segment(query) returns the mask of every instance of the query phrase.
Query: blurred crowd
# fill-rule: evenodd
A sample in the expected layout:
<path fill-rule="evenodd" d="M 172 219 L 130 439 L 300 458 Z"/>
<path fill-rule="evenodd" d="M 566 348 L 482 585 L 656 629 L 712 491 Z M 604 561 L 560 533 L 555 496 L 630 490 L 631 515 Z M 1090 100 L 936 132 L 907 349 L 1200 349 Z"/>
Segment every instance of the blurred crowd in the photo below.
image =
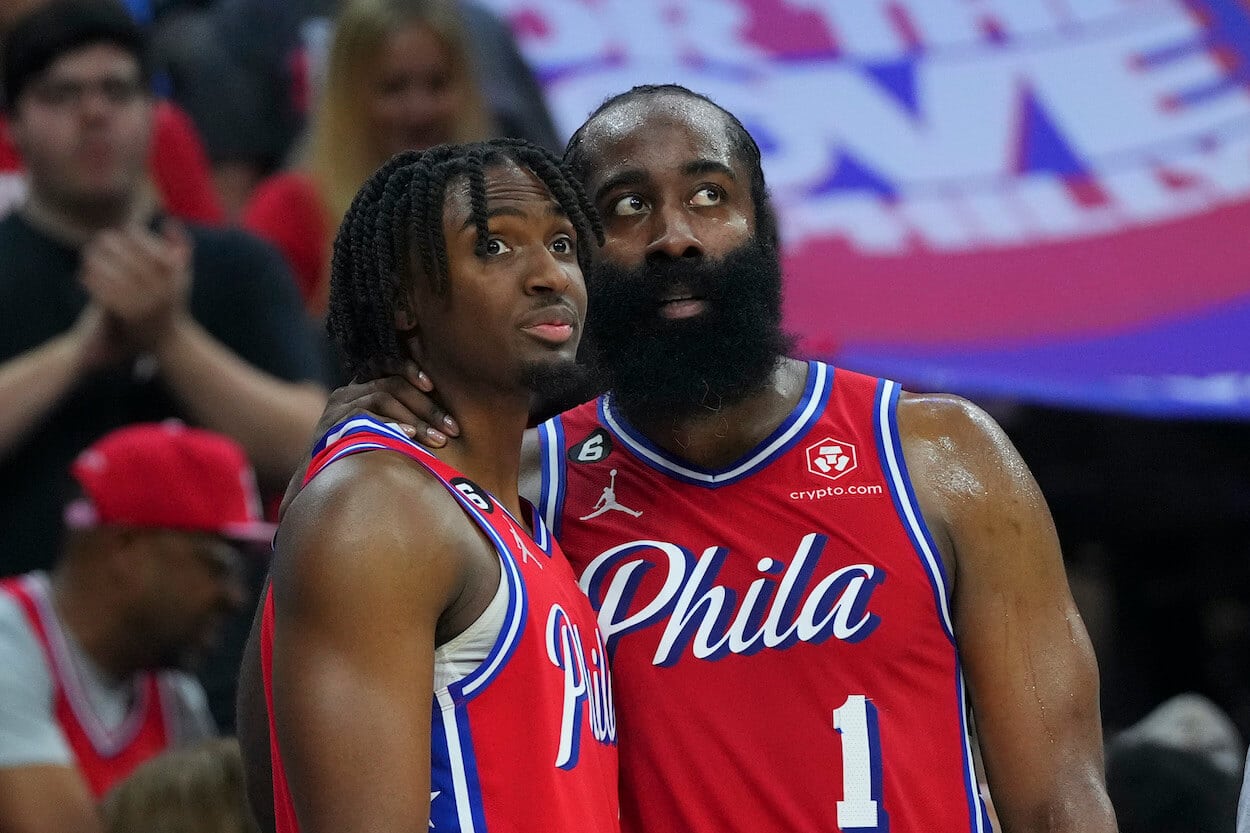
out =
<path fill-rule="evenodd" d="M 277 498 L 303 459 L 329 390 L 345 381 L 323 326 L 333 235 L 353 196 L 372 170 L 399 150 L 498 136 L 523 137 L 558 152 L 563 148 L 540 89 L 506 23 L 485 7 L 463 0 L 5 0 L 0 6 L 0 311 L 0 749 L 0 831 L 250 831 L 237 748 L 228 738 L 240 651 L 266 570 L 265 549 Z M 1235 426 L 1168 424 L 985 403 L 1000 417 L 1052 502 L 1076 596 L 1097 647 L 1102 674 L 1109 788 L 1125 833 L 1232 831 L 1250 722 L 1250 490 L 1245 477 L 1250 434 Z"/>

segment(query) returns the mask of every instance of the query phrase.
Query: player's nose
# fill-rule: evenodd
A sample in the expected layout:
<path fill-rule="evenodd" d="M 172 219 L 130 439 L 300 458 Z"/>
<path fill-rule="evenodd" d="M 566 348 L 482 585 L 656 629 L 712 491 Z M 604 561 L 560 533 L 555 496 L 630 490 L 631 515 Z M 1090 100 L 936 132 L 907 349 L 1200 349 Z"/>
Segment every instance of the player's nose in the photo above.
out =
<path fill-rule="evenodd" d="M 683 205 L 675 205 L 657 209 L 652 213 L 653 233 L 645 252 L 647 260 L 701 257 L 704 253 L 704 248 L 691 222 L 691 218 Z"/>
<path fill-rule="evenodd" d="M 558 258 L 549 250 L 544 248 L 541 253 L 532 258 L 525 276 L 524 287 L 527 294 L 535 295 L 548 293 L 563 294 L 567 292 L 574 279 L 580 275 L 580 269 L 577 264 Z"/>

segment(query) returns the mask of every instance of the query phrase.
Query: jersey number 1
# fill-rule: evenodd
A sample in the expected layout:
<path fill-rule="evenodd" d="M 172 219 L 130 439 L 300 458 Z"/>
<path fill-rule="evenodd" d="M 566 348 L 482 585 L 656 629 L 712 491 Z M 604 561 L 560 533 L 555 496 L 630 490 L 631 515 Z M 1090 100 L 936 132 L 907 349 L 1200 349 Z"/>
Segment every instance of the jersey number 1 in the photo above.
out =
<path fill-rule="evenodd" d="M 881 785 L 873 782 L 880 779 L 880 747 L 876 724 L 876 710 L 864 695 L 850 695 L 844 703 L 833 712 L 833 727 L 841 735 L 842 747 L 843 799 L 837 802 L 837 823 L 840 830 L 876 830 L 880 828 L 882 813 L 878 801 L 873 799 L 874 789 L 880 790 Z"/>

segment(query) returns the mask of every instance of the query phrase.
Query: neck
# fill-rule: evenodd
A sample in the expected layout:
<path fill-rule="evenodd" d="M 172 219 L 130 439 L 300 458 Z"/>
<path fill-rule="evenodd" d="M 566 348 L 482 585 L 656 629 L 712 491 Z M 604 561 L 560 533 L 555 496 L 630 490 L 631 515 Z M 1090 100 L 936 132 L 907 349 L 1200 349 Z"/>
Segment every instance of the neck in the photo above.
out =
<path fill-rule="evenodd" d="M 75 248 L 81 247 L 101 231 L 148 223 L 157 213 L 157 203 L 147 189 L 139 188 L 127 198 L 93 207 L 67 204 L 33 190 L 19 211 L 22 217 L 34 227 L 51 237 Z"/>
<path fill-rule="evenodd" d="M 739 459 L 775 431 L 799 403 L 806 384 L 806 363 L 790 358 L 781 358 L 775 366 L 764 388 L 740 402 L 667 420 L 637 421 L 625 410 L 626 417 L 650 440 L 671 454 L 701 468 L 714 469 L 721 468 Z"/>
<path fill-rule="evenodd" d="M 140 669 L 134 658 L 127 655 L 127 647 L 132 641 L 121 635 L 122 628 L 114 607 L 107 602 L 107 586 L 93 577 L 84 575 L 76 567 L 61 565 L 51 576 L 51 601 L 61 625 L 98 668 L 114 679 L 122 681 Z"/>
<path fill-rule="evenodd" d="M 478 392 L 470 393 L 463 390 L 447 390 L 440 386 L 436 388 L 447 411 L 455 414 L 461 429 L 461 435 L 436 452 L 438 457 L 490 492 L 520 521 L 528 522 L 520 508 L 518 489 L 521 442 L 528 422 L 529 396 L 528 391 L 498 392 L 485 396 Z"/>

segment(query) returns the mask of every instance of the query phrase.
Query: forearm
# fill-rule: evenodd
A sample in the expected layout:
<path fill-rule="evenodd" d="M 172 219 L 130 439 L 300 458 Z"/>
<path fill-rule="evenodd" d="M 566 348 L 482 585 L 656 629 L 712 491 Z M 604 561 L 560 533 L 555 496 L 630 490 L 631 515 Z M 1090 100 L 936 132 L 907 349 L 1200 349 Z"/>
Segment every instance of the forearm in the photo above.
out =
<path fill-rule="evenodd" d="M 159 347 L 157 355 L 163 377 L 180 401 L 196 421 L 211 429 L 230 436 L 244 446 L 262 482 L 268 485 L 282 486 L 300 463 L 312 438 L 312 432 L 326 400 L 326 392 L 313 383 L 292 383 L 280 380 L 248 364 L 214 338 L 190 318 L 180 322 Z"/>
<path fill-rule="evenodd" d="M 1070 599 L 1058 601 L 1054 608 L 1064 615 L 1047 617 L 1016 598 L 995 609 L 1001 628 L 983 619 L 979 628 L 965 628 L 964 659 L 987 781 L 1004 833 L 1115 833 L 1117 827 L 1105 783 L 1097 669 L 1093 651 Z M 998 662 L 1000 652 L 1024 661 Z M 1014 638 L 1026 634 L 1032 637 L 1019 642 Z"/>
<path fill-rule="evenodd" d="M 17 357 L 0 366 L 0 457 L 9 453 L 21 440 L 35 423 L 52 409 L 79 380 L 83 367 L 80 348 L 70 335 L 66 334 L 52 339 L 43 345 Z"/>
<path fill-rule="evenodd" d="M 991 791 L 1003 833 L 1116 833 L 1117 825 L 1114 812 L 1104 786 L 1101 771 L 1090 769 L 1082 775 L 1077 766 L 1078 772 L 1068 773 L 1061 784 L 1056 784 L 1052 800 L 1041 803 L 1028 804 L 1015 801 L 1010 785 L 1002 784 L 995 788 L 991 779 Z"/>
<path fill-rule="evenodd" d="M 33 765 L 0 770 L 0 829 L 8 833 L 102 833 L 103 827 L 87 788 L 78 772 L 71 767 L 56 765 Z"/>

